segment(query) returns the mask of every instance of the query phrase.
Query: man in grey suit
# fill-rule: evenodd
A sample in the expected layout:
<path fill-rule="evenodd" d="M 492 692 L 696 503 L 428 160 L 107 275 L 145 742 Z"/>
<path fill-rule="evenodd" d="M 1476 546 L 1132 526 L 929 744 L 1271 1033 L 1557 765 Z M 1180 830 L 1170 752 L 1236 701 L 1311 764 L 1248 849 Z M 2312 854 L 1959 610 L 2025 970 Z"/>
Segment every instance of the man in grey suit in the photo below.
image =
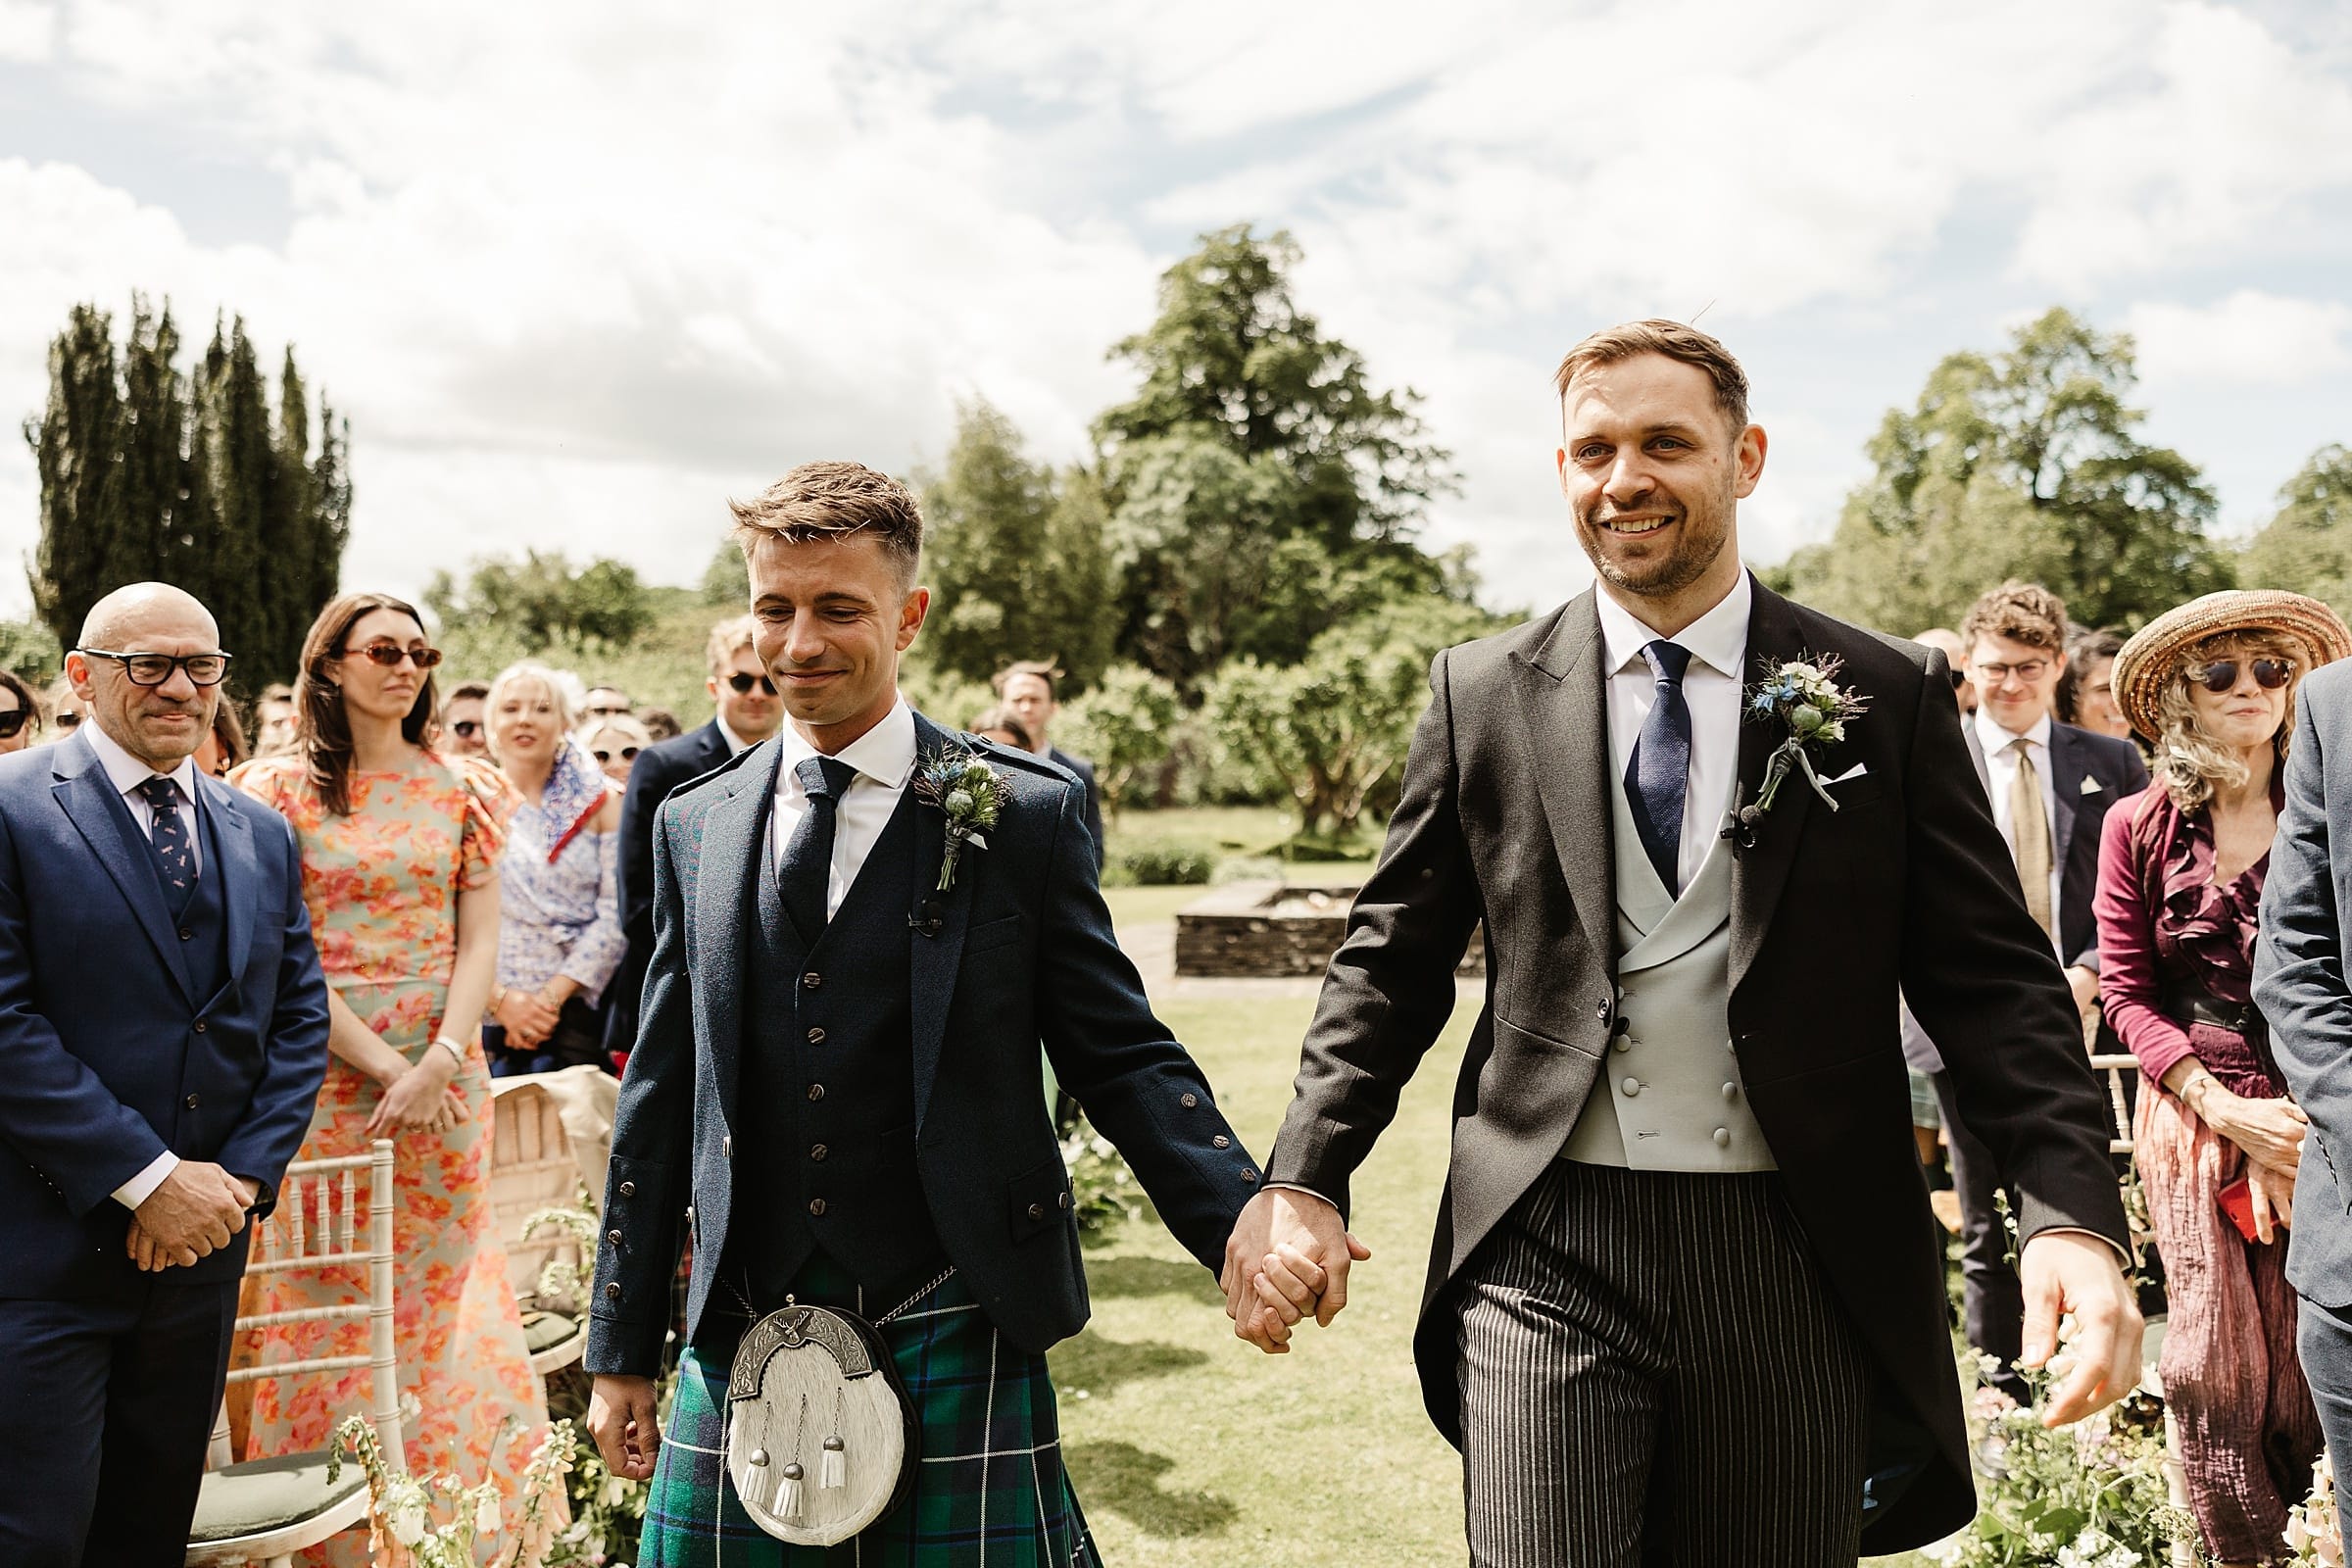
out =
<path fill-rule="evenodd" d="M 1489 987 L 1454 1094 L 1453 1151 L 1415 1347 L 1429 1414 L 1463 1448 L 1469 1556 L 1475 1565 L 1828 1565 L 1930 1542 L 1966 1523 L 1974 1503 L 1937 1237 L 1914 1152 L 1896 1023 L 1898 987 L 1940 1045 L 1966 1113 L 2018 1189 L 2031 1366 L 2051 1356 L 2061 1312 L 2075 1313 L 2077 1365 L 2053 1392 L 2044 1419 L 2066 1422 L 2124 1396 L 2137 1381 L 2140 1323 L 2122 1271 L 2126 1226 L 2076 1012 L 2048 937 L 2030 918 L 1968 760 L 1941 656 L 1842 624 L 1773 595 L 1740 566 L 1735 509 L 1762 475 L 1767 438 L 1747 417 L 1745 373 L 1714 338 L 1679 323 L 1645 320 L 1588 337 L 1561 364 L 1561 485 L 1600 587 L 1521 628 L 1440 654 L 1384 852 L 1332 963 L 1267 1179 L 1228 1244 L 1226 1279 L 1238 1332 L 1273 1348 L 1306 1313 L 1326 1323 L 1347 1298 L 1349 1183 L 1452 1008 L 1454 968 L 1475 927 L 1486 926 Z M 1786 722 L 1740 722 L 1750 674 L 1836 661 L 1838 684 L 1866 704 L 1763 808 L 1759 792 Z"/>

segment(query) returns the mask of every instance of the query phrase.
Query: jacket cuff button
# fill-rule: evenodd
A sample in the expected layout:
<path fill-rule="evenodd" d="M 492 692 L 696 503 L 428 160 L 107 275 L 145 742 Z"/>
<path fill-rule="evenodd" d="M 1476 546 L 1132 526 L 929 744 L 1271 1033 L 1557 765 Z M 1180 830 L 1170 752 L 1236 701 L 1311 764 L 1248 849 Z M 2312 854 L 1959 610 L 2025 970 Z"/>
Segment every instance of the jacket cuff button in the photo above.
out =
<path fill-rule="evenodd" d="M 617 1298 L 621 1294 L 621 1286 L 617 1281 L 606 1284 L 605 1293 L 608 1298 Z"/>
<path fill-rule="evenodd" d="M 1026 1210 L 1028 1218 L 1033 1221 L 1042 1220 L 1045 1216 L 1045 1211 L 1042 1203 L 1031 1203 Z"/>
<path fill-rule="evenodd" d="M 1219 1133 L 1212 1138 L 1212 1147 L 1219 1150 L 1224 1150 L 1230 1147 L 1231 1141 L 1228 1137 Z"/>
<path fill-rule="evenodd" d="M 1180 1097 L 1180 1105 L 1187 1109 L 1197 1108 L 1199 1103 L 1198 1096 L 1188 1092 Z"/>
<path fill-rule="evenodd" d="M 633 1197 L 636 1191 L 633 1181 L 624 1180 L 619 1184 L 618 1191 L 620 1196 L 624 1198 Z"/>

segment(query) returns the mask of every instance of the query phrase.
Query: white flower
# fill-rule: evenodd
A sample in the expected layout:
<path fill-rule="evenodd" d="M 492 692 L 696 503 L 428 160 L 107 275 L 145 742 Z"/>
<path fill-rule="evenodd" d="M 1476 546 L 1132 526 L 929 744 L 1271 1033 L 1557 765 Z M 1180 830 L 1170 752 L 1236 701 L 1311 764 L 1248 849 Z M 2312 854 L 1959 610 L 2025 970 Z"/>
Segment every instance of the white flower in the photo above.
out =
<path fill-rule="evenodd" d="M 626 1488 L 623 1480 L 616 1476 L 608 1475 L 603 1489 L 602 1501 L 608 1507 L 619 1505 L 625 1496 Z"/>
<path fill-rule="evenodd" d="M 502 1523 L 500 1500 L 494 1490 L 485 1489 L 477 1500 L 475 1516 L 475 1533 L 480 1536 L 494 1536 L 499 1533 Z"/>
<path fill-rule="evenodd" d="M 426 1501 L 421 1490 L 411 1485 L 396 1492 L 390 1501 L 388 1526 L 396 1542 L 404 1546 L 415 1547 L 423 1540 L 429 1523 Z"/>

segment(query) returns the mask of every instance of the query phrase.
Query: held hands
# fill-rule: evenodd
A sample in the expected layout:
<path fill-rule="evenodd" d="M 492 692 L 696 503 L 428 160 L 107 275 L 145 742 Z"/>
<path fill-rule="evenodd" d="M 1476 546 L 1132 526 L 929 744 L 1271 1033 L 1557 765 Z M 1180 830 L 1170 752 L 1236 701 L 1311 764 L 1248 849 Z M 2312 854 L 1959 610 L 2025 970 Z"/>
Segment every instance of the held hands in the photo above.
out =
<path fill-rule="evenodd" d="M 258 1190 L 216 1164 L 182 1159 L 134 1212 L 126 1238 L 126 1252 L 136 1267 L 145 1272 L 160 1272 L 172 1266 L 187 1266 L 228 1246 L 232 1237 L 243 1230 Z"/>
<path fill-rule="evenodd" d="M 2045 1231 L 2030 1239 L 2020 1258 L 2025 1306 L 2022 1365 L 2033 1370 L 2051 1364 L 2057 1354 L 2060 1319 L 2071 1313 L 2076 1324 L 2064 1356 L 2072 1362 L 2040 1418 L 2048 1428 L 2068 1424 L 2120 1400 L 2133 1390 L 2141 1374 L 2142 1320 L 2116 1251 L 2104 1239 L 2083 1233 Z"/>
<path fill-rule="evenodd" d="M 439 1132 L 447 1129 L 470 1113 L 464 1098 L 450 1087 L 458 1066 L 449 1052 L 437 1046 L 430 1046 L 416 1064 L 405 1066 L 385 1082 L 383 1093 L 364 1131 L 369 1139 L 409 1132 Z"/>
<path fill-rule="evenodd" d="M 604 1463 L 612 1474 L 622 1479 L 642 1481 L 652 1477 L 661 1442 L 655 1384 L 648 1378 L 600 1374 L 595 1378 L 587 1417 L 589 1428 Z"/>
<path fill-rule="evenodd" d="M 2217 1131 L 2244 1152 L 2253 1165 L 2266 1167 L 2284 1180 L 2289 1191 L 2296 1174 L 2309 1118 L 2298 1105 L 2286 1099 L 2251 1099 L 2235 1095 L 2215 1082 L 2206 1087 L 2193 1108 Z"/>
<path fill-rule="evenodd" d="M 550 1003 L 542 994 L 510 988 L 502 993 L 492 1014 L 506 1030 L 511 1045 L 530 1049 L 543 1045 L 552 1034 L 559 1020 L 560 1004 Z"/>
<path fill-rule="evenodd" d="M 1269 1353 L 1288 1353 L 1292 1327 L 1310 1313 L 1325 1328 L 1346 1305 L 1350 1263 L 1369 1259 L 1371 1250 L 1347 1231 L 1335 1206 L 1317 1196 L 1291 1189 L 1263 1190 L 1245 1207 L 1228 1242 L 1220 1282 L 1226 1291 L 1228 1315 L 1236 1323 L 1236 1335 Z"/>

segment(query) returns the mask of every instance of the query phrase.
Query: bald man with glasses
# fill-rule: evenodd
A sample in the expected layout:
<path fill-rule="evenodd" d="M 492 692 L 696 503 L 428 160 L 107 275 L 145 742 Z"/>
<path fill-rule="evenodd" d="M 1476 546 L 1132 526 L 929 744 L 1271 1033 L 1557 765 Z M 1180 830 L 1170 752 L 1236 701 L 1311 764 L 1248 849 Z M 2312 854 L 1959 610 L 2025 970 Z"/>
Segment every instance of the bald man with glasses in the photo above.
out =
<path fill-rule="evenodd" d="M 310 1120 L 326 1062 L 327 1004 L 290 827 L 270 809 L 199 771 L 191 759 L 212 728 L 230 659 L 205 607 L 175 588 L 151 582 L 121 589 L 93 606 L 65 670 L 89 716 L 58 746 L 0 759 L 0 1424 L 22 1436 L 0 1502 L 0 1560 L 16 1568 L 157 1568 L 181 1562 L 223 1381 L 250 1219 L 266 1216 Z"/>

